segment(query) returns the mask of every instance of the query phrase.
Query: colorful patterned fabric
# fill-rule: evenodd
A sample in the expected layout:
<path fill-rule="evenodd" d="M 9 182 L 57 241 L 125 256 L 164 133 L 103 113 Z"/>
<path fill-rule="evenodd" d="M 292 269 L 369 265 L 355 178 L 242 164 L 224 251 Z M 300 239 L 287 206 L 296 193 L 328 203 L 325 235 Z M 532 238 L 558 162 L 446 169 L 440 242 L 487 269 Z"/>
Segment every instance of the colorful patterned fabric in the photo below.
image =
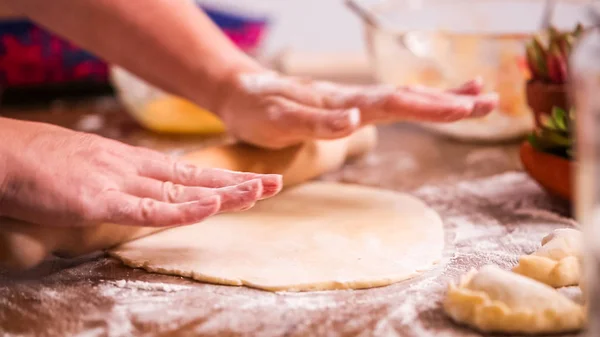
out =
<path fill-rule="evenodd" d="M 104 83 L 108 81 L 108 66 L 105 62 L 75 45 L 55 35 L 27 20 L 9 20 L 0 23 L 0 85 L 4 88 L 11 87 L 36 86 L 40 85 L 87 81 Z M 260 43 L 268 20 L 261 18 L 251 18 L 211 8 L 205 8 L 206 12 L 217 25 L 222 28 L 226 35 L 242 49 L 250 54 Z"/>

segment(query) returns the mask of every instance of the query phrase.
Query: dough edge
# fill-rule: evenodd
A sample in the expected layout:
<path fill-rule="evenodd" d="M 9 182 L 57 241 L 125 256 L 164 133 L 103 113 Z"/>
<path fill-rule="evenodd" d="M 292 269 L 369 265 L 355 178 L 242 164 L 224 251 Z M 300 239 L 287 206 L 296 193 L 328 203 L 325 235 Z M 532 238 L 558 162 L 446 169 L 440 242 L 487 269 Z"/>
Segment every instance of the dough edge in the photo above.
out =
<path fill-rule="evenodd" d="M 443 305 L 443 309 L 452 320 L 459 324 L 465 324 L 483 332 L 536 334 L 570 332 L 581 330 L 585 323 L 585 315 L 583 307 L 573 303 L 578 310 L 570 315 L 563 315 L 553 310 L 547 310 L 542 313 L 536 313 L 526 310 L 514 311 L 501 301 L 491 299 L 486 292 L 468 289 L 467 285 L 477 272 L 473 269 L 462 277 L 458 285 L 451 281 Z"/>
<path fill-rule="evenodd" d="M 576 286 L 580 284 L 582 276 L 581 267 L 581 262 L 576 255 L 569 255 L 557 260 L 551 257 L 537 254 L 546 244 L 551 244 L 552 241 L 561 239 L 573 233 L 581 233 L 578 229 L 572 228 L 561 228 L 553 231 L 542 239 L 541 246 L 537 251 L 527 255 L 522 255 L 519 259 L 519 264 L 512 269 L 512 271 L 519 274 L 533 279 L 546 284 L 555 288 L 559 288 L 567 286 Z"/>
<path fill-rule="evenodd" d="M 362 279 L 355 279 L 350 281 L 332 280 L 321 282 L 309 283 L 275 284 L 242 278 L 220 277 L 204 273 L 187 270 L 161 267 L 146 259 L 128 258 L 126 252 L 120 251 L 120 245 L 107 251 L 108 255 L 116 259 L 128 267 L 143 269 L 148 272 L 174 276 L 185 277 L 197 281 L 216 285 L 235 286 L 242 286 L 272 292 L 297 292 L 314 291 L 364 289 L 382 287 L 417 277 L 426 272 L 430 271 L 442 262 L 447 243 L 447 238 L 444 223 L 439 213 L 429 206 L 421 199 L 411 196 L 411 198 L 423 207 L 428 216 L 428 220 L 432 221 L 431 225 L 441 229 L 441 247 L 435 258 L 409 272 L 405 271 L 395 274 L 390 274 L 376 279 L 366 276 Z M 353 188 L 374 189 L 368 186 L 348 184 L 341 185 L 349 185 Z M 380 191 L 387 194 L 399 192 L 385 189 Z M 321 184 L 331 184 L 328 182 L 317 182 Z M 159 235 L 162 231 L 150 235 Z"/>
<path fill-rule="evenodd" d="M 524 255 L 519 258 L 519 263 L 512 271 L 519 274 L 533 279 L 556 288 L 579 285 L 580 279 L 580 261 L 574 256 L 568 256 L 557 261 L 547 257 L 532 255 Z"/>
<path fill-rule="evenodd" d="M 125 257 L 115 251 L 111 250 L 107 254 L 129 267 L 142 269 L 149 272 L 165 275 L 177 276 L 189 278 L 203 283 L 207 283 L 215 285 L 234 286 L 244 286 L 256 289 L 273 292 L 302 292 L 313 291 L 365 289 L 381 287 L 386 286 L 413 278 L 424 272 L 428 271 L 440 263 L 441 257 L 435 261 L 421 268 L 415 270 L 409 274 L 403 273 L 397 276 L 393 275 L 379 280 L 332 281 L 316 283 L 312 283 L 288 285 L 284 284 L 274 285 L 267 285 L 240 278 L 220 278 L 205 274 L 193 272 L 163 268 L 153 265 L 147 262 L 141 263 Z"/>

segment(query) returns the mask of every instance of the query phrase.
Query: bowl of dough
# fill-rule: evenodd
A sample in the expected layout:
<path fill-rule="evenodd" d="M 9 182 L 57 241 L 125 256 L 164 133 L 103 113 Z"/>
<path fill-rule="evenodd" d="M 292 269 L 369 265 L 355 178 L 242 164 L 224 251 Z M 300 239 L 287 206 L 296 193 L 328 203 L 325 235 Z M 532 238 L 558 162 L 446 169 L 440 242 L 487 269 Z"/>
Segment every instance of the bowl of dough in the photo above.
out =
<path fill-rule="evenodd" d="M 500 93 L 499 107 L 486 117 L 441 124 L 424 124 L 425 127 L 458 139 L 476 141 L 503 141 L 524 137 L 534 127 L 534 121 L 527 105 L 525 94 L 525 84 L 530 75 L 526 67 L 525 46 L 530 37 L 540 29 L 545 10 L 545 1 L 497 0 L 346 0 L 348 4 L 363 21 L 367 48 L 375 77 L 379 82 L 395 85 L 419 84 L 442 88 L 454 87 L 477 76 L 484 80 L 484 91 Z M 556 0 L 551 22 L 558 29 L 574 27 L 577 22 L 585 20 L 585 4 L 590 1 Z"/>

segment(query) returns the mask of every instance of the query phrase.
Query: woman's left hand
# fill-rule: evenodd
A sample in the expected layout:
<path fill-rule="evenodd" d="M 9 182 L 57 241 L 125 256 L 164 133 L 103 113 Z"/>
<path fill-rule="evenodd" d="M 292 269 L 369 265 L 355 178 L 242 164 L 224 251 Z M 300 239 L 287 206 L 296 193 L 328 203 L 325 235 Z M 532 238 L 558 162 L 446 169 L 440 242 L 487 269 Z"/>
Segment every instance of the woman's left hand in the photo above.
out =
<path fill-rule="evenodd" d="M 239 74 L 222 88 L 222 99 L 216 112 L 225 123 L 230 133 L 239 139 L 262 147 L 273 148 L 281 148 L 312 139 L 330 139 L 339 138 L 350 134 L 362 126 L 369 124 L 400 121 L 451 122 L 466 118 L 480 117 L 490 113 L 498 104 L 498 95 L 494 93 L 481 94 L 483 85 L 480 79 L 469 81 L 460 87 L 447 91 L 419 86 L 394 87 L 383 85 L 353 86 L 289 77 L 272 72 Z"/>

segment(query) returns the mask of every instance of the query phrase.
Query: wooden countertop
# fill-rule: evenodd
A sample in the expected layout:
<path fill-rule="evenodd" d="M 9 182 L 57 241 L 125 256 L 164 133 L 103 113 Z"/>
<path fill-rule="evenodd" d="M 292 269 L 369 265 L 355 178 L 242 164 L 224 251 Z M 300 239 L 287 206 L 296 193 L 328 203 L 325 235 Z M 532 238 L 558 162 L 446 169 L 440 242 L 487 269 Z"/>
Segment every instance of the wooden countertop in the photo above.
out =
<path fill-rule="evenodd" d="M 507 268 L 515 264 L 519 255 L 535 250 L 541 238 L 553 229 L 572 225 L 567 206 L 549 197 L 521 171 L 517 144 L 483 145 L 459 143 L 409 125 L 388 125 L 380 128 L 380 144 L 376 150 L 361 160 L 348 164 L 343 170 L 325 175 L 323 179 L 363 184 L 412 193 L 436 209 L 444 220 L 447 234 L 445 258 L 437 267 L 419 277 L 386 287 L 367 290 L 277 294 L 250 289 L 197 283 L 178 277 L 156 275 L 128 268 L 100 253 L 74 260 L 50 260 L 34 270 L 16 275 L 0 270 L 0 332 L 13 336 L 187 336 L 195 335 L 260 336 L 481 336 L 471 330 L 457 326 L 446 318 L 439 307 L 447 282 L 472 268 L 491 263 Z M 112 98 L 82 103 L 62 104 L 36 109 L 1 111 L 1 116 L 53 123 L 67 127 L 88 130 L 132 144 L 164 151 L 186 151 L 224 140 L 198 137 L 160 136 L 141 130 Z M 572 289 L 566 289 L 567 295 L 578 296 Z"/>

